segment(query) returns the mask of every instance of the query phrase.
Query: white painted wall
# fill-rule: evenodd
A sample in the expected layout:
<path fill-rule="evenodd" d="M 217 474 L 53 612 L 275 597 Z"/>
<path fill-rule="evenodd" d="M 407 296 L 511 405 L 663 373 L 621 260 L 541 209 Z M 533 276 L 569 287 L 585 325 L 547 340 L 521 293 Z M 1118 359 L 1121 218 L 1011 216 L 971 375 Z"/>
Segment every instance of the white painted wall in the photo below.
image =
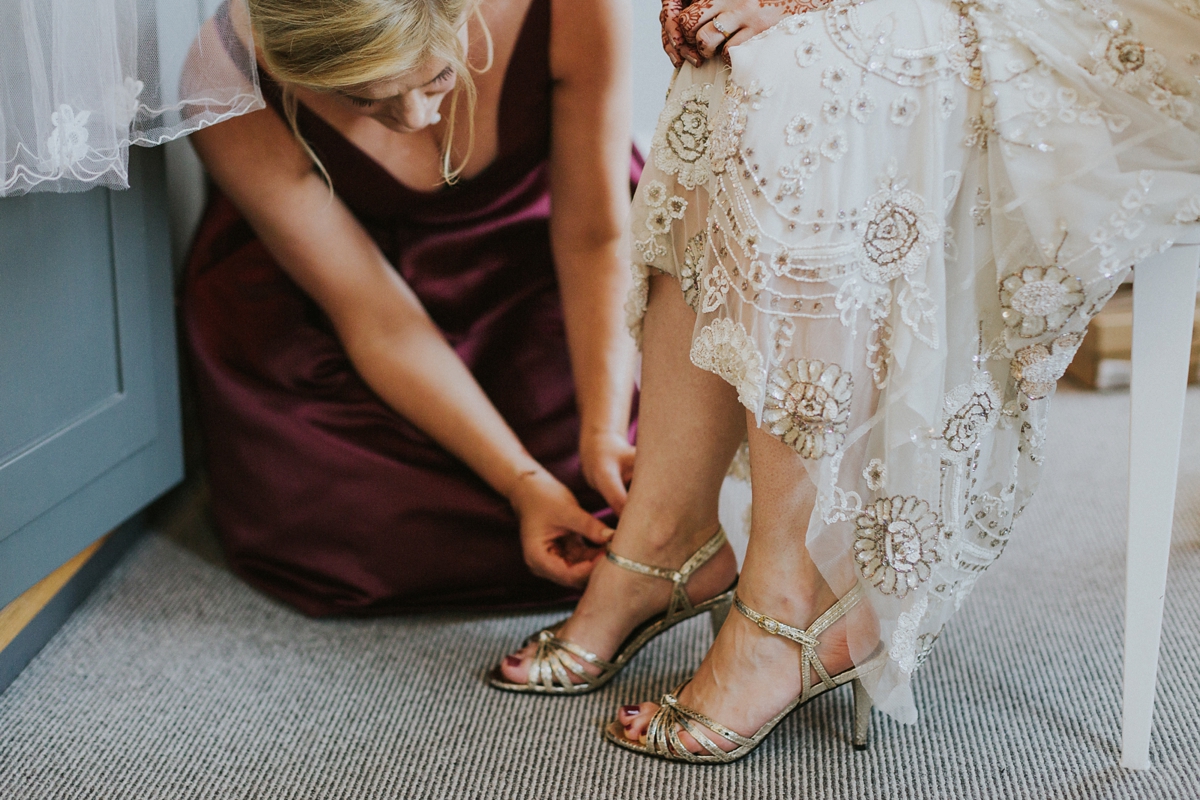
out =
<path fill-rule="evenodd" d="M 644 154 L 648 152 L 649 144 L 673 71 L 670 61 L 662 50 L 658 16 L 661 6 L 659 0 L 631 0 L 634 12 L 634 27 L 631 43 L 633 66 L 633 132 L 634 142 Z"/>

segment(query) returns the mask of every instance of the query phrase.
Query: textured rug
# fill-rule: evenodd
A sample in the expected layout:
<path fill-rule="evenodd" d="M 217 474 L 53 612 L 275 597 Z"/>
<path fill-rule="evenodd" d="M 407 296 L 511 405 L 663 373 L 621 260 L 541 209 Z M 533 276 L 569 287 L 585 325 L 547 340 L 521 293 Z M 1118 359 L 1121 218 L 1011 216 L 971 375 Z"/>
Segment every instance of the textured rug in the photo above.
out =
<path fill-rule="evenodd" d="M 491 691 L 482 682 L 483 671 L 526 634 L 559 615 L 443 615 L 361 621 L 311 621 L 252 591 L 223 569 L 201 515 L 185 508 L 167 530 L 145 538 L 0 699 L 0 798 L 16 799 L 364 798 L 667 798 L 1196 798 L 1200 791 L 1200 392 L 1191 392 L 1169 582 L 1150 770 L 1139 774 L 1118 767 L 1128 397 L 1064 389 L 1055 402 L 1045 484 L 1021 521 L 1010 547 L 951 625 L 915 683 L 921 722 L 907 728 L 875 714 L 870 750 L 856 753 L 849 744 L 850 695 L 835 692 L 788 719 L 756 754 L 732 766 L 689 768 L 640 758 L 601 743 L 598 730 L 621 702 L 655 696 L 689 673 L 711 640 L 704 621 L 688 623 L 652 644 L 612 686 L 586 698 L 530 698 Z"/>

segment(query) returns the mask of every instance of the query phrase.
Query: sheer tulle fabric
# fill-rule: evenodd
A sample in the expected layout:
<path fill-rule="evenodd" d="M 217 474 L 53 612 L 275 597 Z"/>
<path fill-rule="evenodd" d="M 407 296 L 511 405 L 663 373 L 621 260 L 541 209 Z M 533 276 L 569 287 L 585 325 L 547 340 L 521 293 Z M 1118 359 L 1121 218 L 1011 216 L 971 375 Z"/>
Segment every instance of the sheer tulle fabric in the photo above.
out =
<path fill-rule="evenodd" d="M 236 115 L 263 107 L 255 77 L 246 78 L 220 46 L 205 46 L 205 37 L 198 37 L 212 9 L 205 0 L 162 2 L 158 0 L 0 0 L 0 152 L 4 161 L 0 197 L 35 191 L 78 191 L 97 186 L 128 187 L 127 157 L 130 144 L 153 146 Z M 237 18 L 248 20 L 243 0 L 233 0 Z M 245 35 L 247 63 L 254 64 L 251 36 Z"/>
<path fill-rule="evenodd" d="M 1199 3 L 1136 0 L 1118 7 L 1100 2 L 868 0 L 791 17 L 732 52 L 732 66 L 682 67 L 671 88 L 633 208 L 635 289 L 630 302 L 631 327 L 638 336 L 650 269 L 674 275 L 697 316 L 691 360 L 726 379 L 762 426 L 795 449 L 818 487 L 819 501 L 806 533 L 808 546 L 835 591 L 866 584 L 891 658 L 869 687 L 878 705 L 902 722 L 916 720 L 909 679 L 982 573 L 1002 553 L 1040 475 L 1049 397 L 1094 316 L 1136 262 L 1197 231 L 1200 209 Z M 878 642 L 851 642 L 855 659 L 866 659 Z"/>

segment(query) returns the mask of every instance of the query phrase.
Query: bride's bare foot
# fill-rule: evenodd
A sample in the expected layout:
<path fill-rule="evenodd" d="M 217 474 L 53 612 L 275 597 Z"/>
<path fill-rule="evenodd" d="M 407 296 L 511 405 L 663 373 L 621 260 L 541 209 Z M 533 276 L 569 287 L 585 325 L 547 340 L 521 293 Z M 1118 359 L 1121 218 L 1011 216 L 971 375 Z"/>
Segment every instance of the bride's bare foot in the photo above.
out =
<path fill-rule="evenodd" d="M 756 623 L 734 610 L 695 675 L 679 694 L 678 701 L 746 737 L 750 737 L 802 693 L 801 648 L 796 642 L 761 631 Z M 847 635 L 853 633 L 855 639 L 878 639 L 878 624 L 869 604 L 863 601 L 819 635 L 816 653 L 831 677 L 852 667 Z M 804 630 L 838 600 L 825 585 L 811 598 L 803 601 L 764 594 L 761 600 L 743 585 L 738 594 L 751 609 Z M 648 726 L 660 704 L 648 702 L 621 707 L 618 719 L 627 740 L 645 743 Z M 707 751 L 686 731 L 679 730 L 680 741 L 693 753 L 702 754 Z M 713 732 L 707 732 L 708 738 L 727 753 L 737 745 Z M 810 670 L 814 686 L 821 681 L 815 670 Z"/>
<path fill-rule="evenodd" d="M 584 593 L 572 615 L 557 632 L 557 638 L 571 643 L 605 660 L 610 660 L 633 630 L 640 624 L 665 610 L 671 597 L 672 581 L 635 573 L 602 558 L 596 565 Z M 713 525 L 688 534 L 675 535 L 658 544 L 619 530 L 613 540 L 613 552 L 641 563 L 676 570 L 714 534 L 717 526 Z M 727 542 L 713 557 L 695 571 L 685 586 L 689 599 L 694 605 L 727 590 L 737 574 L 736 559 Z M 532 643 L 501 661 L 500 672 L 506 680 L 519 684 L 527 683 L 532 658 L 538 645 Z M 599 669 L 576 658 L 589 674 L 598 674 Z M 571 674 L 570 679 L 576 683 L 584 682 L 581 677 Z"/>

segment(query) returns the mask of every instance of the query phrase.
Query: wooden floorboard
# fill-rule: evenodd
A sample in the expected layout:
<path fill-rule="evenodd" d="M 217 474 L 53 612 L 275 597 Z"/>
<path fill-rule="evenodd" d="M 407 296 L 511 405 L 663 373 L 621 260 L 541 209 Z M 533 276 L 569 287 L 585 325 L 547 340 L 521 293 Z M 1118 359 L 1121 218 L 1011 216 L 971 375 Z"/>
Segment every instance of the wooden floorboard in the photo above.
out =
<path fill-rule="evenodd" d="M 87 562 L 108 538 L 107 535 L 100 538 L 0 610 L 0 650 L 5 649 L 66 584 Z"/>

